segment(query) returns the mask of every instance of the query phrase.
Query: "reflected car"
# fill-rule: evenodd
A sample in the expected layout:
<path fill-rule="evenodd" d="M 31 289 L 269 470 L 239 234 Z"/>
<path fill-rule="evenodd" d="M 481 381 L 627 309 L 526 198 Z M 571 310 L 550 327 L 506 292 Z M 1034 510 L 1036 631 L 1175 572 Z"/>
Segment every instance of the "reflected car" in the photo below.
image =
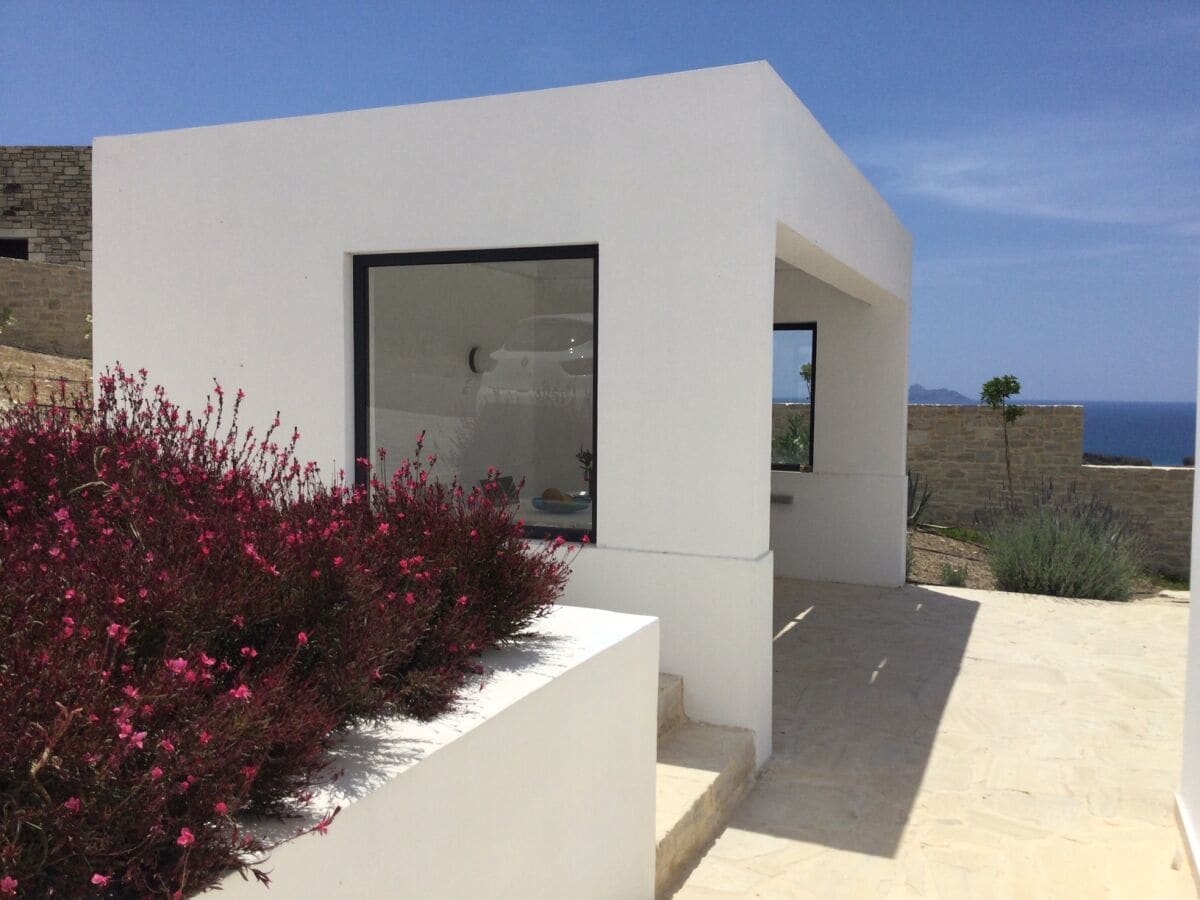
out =
<path fill-rule="evenodd" d="M 477 405 L 504 404 L 545 407 L 591 405 L 594 363 L 593 318 L 591 313 L 570 314 L 564 313 L 529 317 L 519 321 L 500 348 L 491 353 L 481 379 Z"/>

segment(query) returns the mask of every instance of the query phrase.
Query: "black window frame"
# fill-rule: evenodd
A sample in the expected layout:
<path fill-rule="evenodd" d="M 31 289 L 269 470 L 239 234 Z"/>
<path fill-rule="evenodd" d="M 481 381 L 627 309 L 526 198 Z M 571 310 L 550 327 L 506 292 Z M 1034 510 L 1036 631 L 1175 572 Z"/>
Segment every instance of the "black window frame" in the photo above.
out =
<path fill-rule="evenodd" d="M 818 371 L 817 358 L 818 336 L 818 324 L 814 321 L 810 322 L 775 322 L 773 328 L 773 332 L 784 331 L 810 331 L 812 335 L 812 357 L 813 379 L 809 398 L 810 416 L 810 428 L 807 464 L 799 463 L 776 463 L 772 458 L 771 471 L 812 472 L 814 467 L 816 427 L 816 402 Z"/>
<path fill-rule="evenodd" d="M 531 247 L 365 254 L 353 255 L 353 387 L 355 483 L 361 485 L 369 483 L 370 471 L 359 460 L 374 460 L 376 448 L 370 448 L 370 348 L 369 273 L 372 268 L 381 267 L 585 259 L 592 260 L 593 369 L 592 374 L 592 439 L 593 467 L 589 486 L 591 521 L 590 528 L 564 528 L 525 524 L 524 535 L 532 539 L 562 538 L 579 542 L 585 537 L 596 543 L 596 513 L 598 498 L 595 458 L 598 432 L 599 357 L 598 335 L 599 308 L 599 244 L 573 244 Z"/>

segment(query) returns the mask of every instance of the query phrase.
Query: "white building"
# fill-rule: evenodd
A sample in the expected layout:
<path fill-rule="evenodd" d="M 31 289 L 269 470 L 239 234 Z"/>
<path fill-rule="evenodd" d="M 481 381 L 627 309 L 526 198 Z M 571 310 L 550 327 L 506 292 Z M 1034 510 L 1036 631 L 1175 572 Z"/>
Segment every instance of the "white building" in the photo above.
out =
<path fill-rule="evenodd" d="M 182 406 L 199 407 L 213 380 L 247 391 L 246 419 L 299 425 L 302 455 L 335 472 L 382 444 L 403 455 L 423 428 L 443 470 L 473 482 L 493 463 L 525 481 L 521 513 L 544 533 L 594 538 L 575 563 L 567 603 L 659 616 L 662 669 L 684 675 L 694 718 L 754 729 L 760 765 L 770 753 L 773 575 L 890 585 L 904 581 L 905 454 L 911 239 L 894 214 L 767 63 L 520 94 L 99 139 L 94 144 L 94 359 L 146 368 Z M 772 471 L 773 340 L 791 362 L 780 370 L 799 387 L 797 362 L 814 363 L 812 428 L 800 420 L 792 467 Z M 594 491 L 584 479 L 578 452 L 594 454 Z"/>

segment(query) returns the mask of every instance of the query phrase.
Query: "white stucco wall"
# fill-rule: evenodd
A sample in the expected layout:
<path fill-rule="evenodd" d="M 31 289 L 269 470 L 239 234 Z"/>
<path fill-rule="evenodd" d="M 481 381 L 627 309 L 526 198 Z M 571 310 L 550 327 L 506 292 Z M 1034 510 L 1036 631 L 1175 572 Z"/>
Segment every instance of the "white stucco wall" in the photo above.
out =
<path fill-rule="evenodd" d="M 1177 810 L 1184 838 L 1190 849 L 1194 875 L 1200 865 L 1200 617 L 1196 610 L 1197 595 L 1195 580 L 1200 574 L 1200 479 L 1193 486 L 1191 566 L 1193 581 L 1192 595 L 1193 603 L 1189 610 L 1189 647 L 1186 674 L 1182 776 L 1177 799 Z M 1196 457 L 1200 459 L 1200 427 L 1197 427 Z"/>
<path fill-rule="evenodd" d="M 718 722 L 756 729 L 760 763 L 770 747 L 771 474 L 769 467 L 772 321 L 776 254 L 880 309 L 907 308 L 910 242 L 890 211 L 767 64 L 756 64 L 514 95 L 102 139 L 94 145 L 94 359 L 147 368 L 178 403 L 198 407 L 213 378 L 246 391 L 245 421 L 268 422 L 276 410 L 305 435 L 300 452 L 332 473 L 352 459 L 352 259 L 355 254 L 594 243 L 600 248 L 597 347 L 597 546 L 572 583 L 567 601 L 664 616 L 664 659 L 686 680 L 689 706 Z M 810 520 L 847 497 L 874 509 L 889 508 L 892 471 L 881 468 L 842 491 L 814 492 Z M 890 572 L 892 545 L 872 536 L 871 523 L 854 516 L 842 521 L 839 541 L 865 541 L 879 572 Z M 696 576 L 699 571 L 743 569 L 745 578 Z M 732 590 L 744 615 L 741 626 L 727 615 Z M 842 580 L 888 580 L 865 567 Z M 678 572 L 678 583 L 627 573 Z M 899 383 L 907 372 L 874 370 Z M 676 615 L 685 597 L 694 614 Z M 834 577 L 812 567 L 809 577 Z"/>
<path fill-rule="evenodd" d="M 900 585 L 905 579 L 906 441 L 909 311 L 907 303 L 883 301 L 867 304 L 803 272 L 783 267 L 776 274 L 775 321 L 818 323 L 813 416 L 813 470 L 809 472 L 774 471 L 772 475 L 772 493 L 793 497 L 791 505 L 771 505 L 771 540 L 777 576 L 884 585 Z"/>
<path fill-rule="evenodd" d="M 768 329 L 773 226 L 764 208 L 757 99 L 763 67 L 745 66 L 576 88 L 96 140 L 94 151 L 94 355 L 99 365 L 116 359 L 147 368 L 182 404 L 197 405 L 215 377 L 246 390 L 248 419 L 267 421 L 277 407 L 307 434 L 301 451 L 329 468 L 351 460 L 350 255 L 358 253 L 595 243 L 600 246 L 600 310 L 597 324 L 598 482 L 607 486 L 597 506 L 599 540 L 610 544 L 648 550 L 755 558 L 767 549 L 766 473 L 754 465 L 731 467 L 729 461 L 763 459 L 768 408 L 741 398 L 769 396 L 770 366 L 760 349 Z M 718 422 L 696 416 L 697 397 L 720 414 Z M 647 501 L 658 495 L 675 498 L 670 506 Z"/>
<path fill-rule="evenodd" d="M 592 547 L 583 549 L 572 561 L 573 573 L 563 602 L 585 606 L 598 603 L 609 609 L 631 613 L 646 607 L 649 597 L 661 624 L 661 664 L 663 672 L 684 673 L 686 714 L 695 721 L 737 725 L 755 731 L 757 763 L 763 764 L 771 753 L 772 627 L 772 559 L 769 553 L 755 560 L 653 553 Z"/>
<path fill-rule="evenodd" d="M 343 806 L 326 835 L 307 834 L 277 848 L 263 867 L 271 874 L 271 890 L 232 874 L 215 897 L 246 898 L 404 897 L 453 900 L 464 898 L 653 898 L 654 886 L 654 750 L 657 728 L 657 621 L 595 610 L 560 608 L 534 627 L 539 639 L 485 655 L 483 663 L 491 672 L 480 691 L 471 690 L 458 710 L 429 724 L 402 719 L 342 736 L 332 767 L 345 773 L 314 796 L 315 819 L 284 822 L 282 835 L 312 826 L 325 810 Z M 272 829 L 272 823 L 246 823 L 252 834 Z"/>
<path fill-rule="evenodd" d="M 771 505 L 771 540 L 777 576 L 896 586 L 905 580 L 905 457 L 911 286 L 912 238 L 891 209 L 773 70 L 763 83 L 772 121 L 766 132 L 770 194 L 776 219 L 776 256 L 789 267 L 775 274 L 774 320 L 778 322 L 818 322 L 812 473 L 772 472 L 772 492 L 792 496 L 792 505 Z"/>

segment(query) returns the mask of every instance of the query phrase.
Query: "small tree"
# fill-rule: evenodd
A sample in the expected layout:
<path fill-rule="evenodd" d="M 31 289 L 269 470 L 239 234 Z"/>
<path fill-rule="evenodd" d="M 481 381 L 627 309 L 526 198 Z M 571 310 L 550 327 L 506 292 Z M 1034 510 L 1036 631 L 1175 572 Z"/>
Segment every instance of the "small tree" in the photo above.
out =
<path fill-rule="evenodd" d="M 1019 380 L 1013 375 L 1008 374 L 990 379 L 982 385 L 981 400 L 991 408 L 1002 412 L 1002 421 L 1007 481 L 1010 497 L 1013 492 L 1008 431 L 1007 426 L 1010 422 L 1014 422 L 1027 411 L 1023 406 L 1009 404 L 1007 399 L 1020 393 L 1021 388 Z"/>

